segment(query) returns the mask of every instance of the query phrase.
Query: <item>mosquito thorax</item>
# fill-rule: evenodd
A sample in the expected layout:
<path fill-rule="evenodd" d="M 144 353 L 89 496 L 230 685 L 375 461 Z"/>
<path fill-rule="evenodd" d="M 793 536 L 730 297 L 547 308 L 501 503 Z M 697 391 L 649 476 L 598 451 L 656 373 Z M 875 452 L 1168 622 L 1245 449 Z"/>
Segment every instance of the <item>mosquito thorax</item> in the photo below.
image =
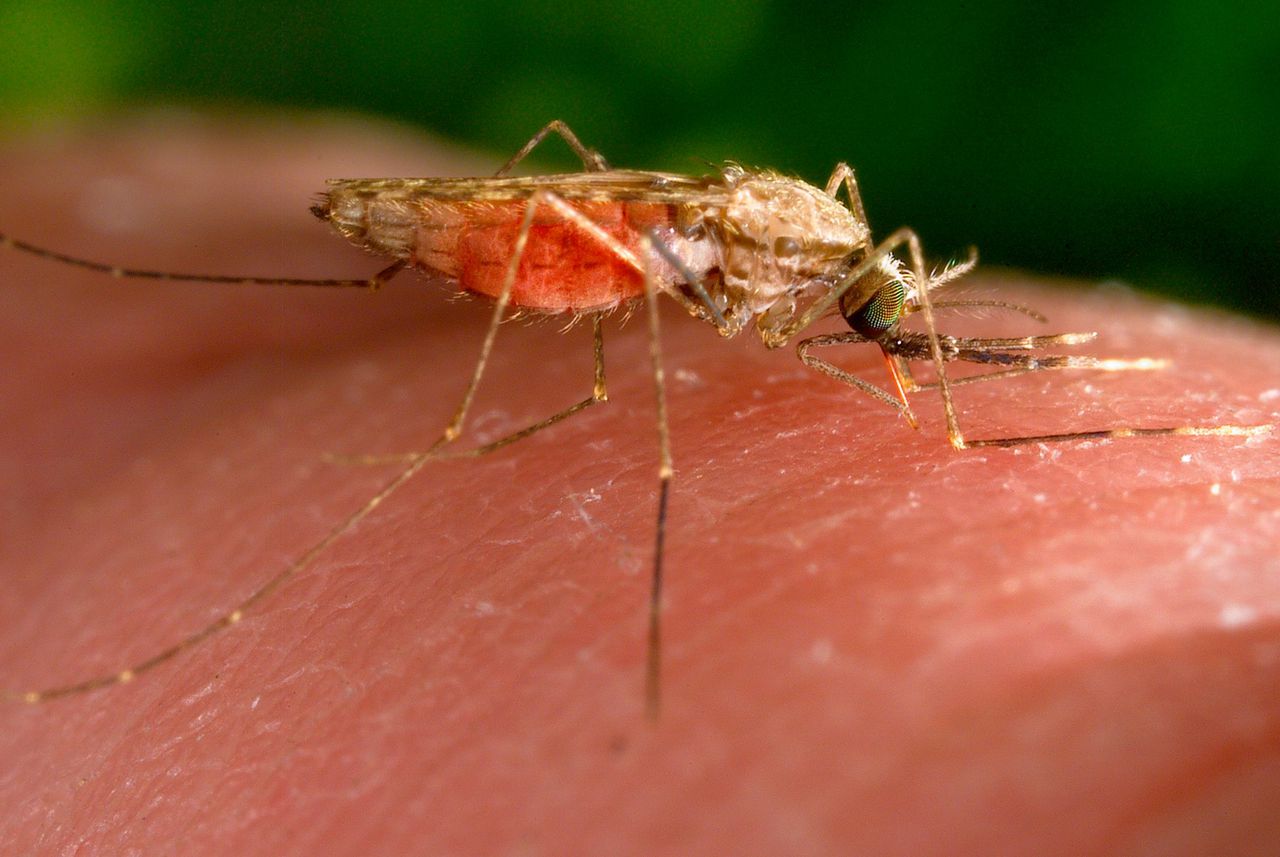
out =
<path fill-rule="evenodd" d="M 869 246 L 870 234 L 867 225 L 835 198 L 802 181 L 770 172 L 748 172 L 737 166 L 724 170 L 725 183 L 731 188 L 731 197 L 717 221 L 724 249 L 723 279 L 725 292 L 734 304 L 743 305 L 751 315 L 764 316 L 781 303 L 782 314 L 790 314 L 796 298 L 813 289 L 829 287 L 850 257 Z"/>

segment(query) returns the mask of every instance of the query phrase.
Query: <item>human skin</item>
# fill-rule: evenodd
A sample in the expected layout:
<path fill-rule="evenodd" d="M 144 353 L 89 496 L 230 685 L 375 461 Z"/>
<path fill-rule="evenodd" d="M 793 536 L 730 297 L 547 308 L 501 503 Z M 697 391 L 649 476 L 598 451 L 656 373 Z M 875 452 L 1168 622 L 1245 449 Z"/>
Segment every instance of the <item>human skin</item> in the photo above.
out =
<path fill-rule="evenodd" d="M 1179 437 L 955 451 L 946 442 L 936 395 L 917 395 L 918 432 L 883 407 L 749 338 L 728 342 L 668 305 L 662 315 L 676 477 L 669 516 L 662 717 L 646 721 L 642 695 L 646 604 L 656 502 L 656 441 L 644 319 L 605 325 L 610 402 L 484 459 L 432 463 L 233 628 L 124 685 L 46 703 L 0 707 L 0 849 L 6 853 L 285 854 L 1273 854 L 1280 837 L 1280 438 Z M 409 273 L 379 292 L 123 282 L 8 253 L 0 256 L 0 478 L 0 686 L 15 690 L 61 685 L 137 663 L 225 613 L 367 501 L 397 468 L 337 466 L 323 455 L 419 450 L 434 440 L 457 402 L 477 353 L 488 309 Z M 148 117 L 92 129 L 55 128 L 0 148 L 0 228 L 32 241 L 114 263 L 235 274 L 366 277 L 381 266 L 338 240 L 305 211 L 324 176 L 459 173 L 487 167 L 402 133 L 335 120 L 244 121 Z M 1081 354 L 1171 357 L 1163 372 L 1059 372 L 958 388 L 957 402 L 970 437 L 1108 427 L 1280 423 L 1280 336 L 1265 326 L 1104 290 L 977 274 L 969 293 L 1026 301 L 1052 317 L 1046 329 L 1019 315 L 940 321 L 949 330 L 1102 332 Z M 561 335 L 558 322 L 505 325 L 463 444 L 491 440 L 590 394 L 590 326 Z M 883 381 L 874 348 L 824 352 L 869 380 Z"/>

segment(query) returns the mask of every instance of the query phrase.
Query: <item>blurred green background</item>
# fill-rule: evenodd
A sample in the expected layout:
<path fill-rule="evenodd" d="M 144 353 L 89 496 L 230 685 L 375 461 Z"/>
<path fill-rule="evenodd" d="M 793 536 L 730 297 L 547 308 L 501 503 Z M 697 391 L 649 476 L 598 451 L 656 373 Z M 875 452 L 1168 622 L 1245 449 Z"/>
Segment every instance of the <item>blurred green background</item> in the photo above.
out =
<path fill-rule="evenodd" d="M 12 134 L 52 116 L 98 114 L 141 104 L 278 105 L 354 110 L 397 118 L 506 156 L 549 118 L 561 117 L 618 165 L 697 172 L 722 159 L 778 168 L 820 183 L 838 159 L 857 167 L 873 227 L 879 234 L 911 223 L 940 258 L 976 243 L 986 262 L 1090 278 L 1118 278 L 1178 297 L 1280 318 L 1280 3 L 1193 0 L 1043 4 L 1006 0 L 979 3 L 845 4 L 694 0 L 659 0 L 626 6 L 582 1 L 329 3 L 0 0 L 0 129 Z M 559 146 L 540 153 L 551 168 L 574 163 Z"/>

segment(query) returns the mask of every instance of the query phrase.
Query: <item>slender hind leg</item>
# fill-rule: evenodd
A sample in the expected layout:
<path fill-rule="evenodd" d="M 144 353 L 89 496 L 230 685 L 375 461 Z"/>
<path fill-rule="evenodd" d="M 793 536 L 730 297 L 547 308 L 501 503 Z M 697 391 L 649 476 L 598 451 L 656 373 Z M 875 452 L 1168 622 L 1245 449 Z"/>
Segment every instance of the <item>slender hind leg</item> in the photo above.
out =
<path fill-rule="evenodd" d="M 214 283 L 236 285 L 267 285 L 360 288 L 377 291 L 408 264 L 407 260 L 396 260 L 371 277 L 358 279 L 292 278 L 192 273 L 133 268 L 95 261 L 43 247 L 0 233 L 0 250 L 10 249 L 54 262 L 103 274 L 116 279 L 141 279 L 161 281 Z"/>
<path fill-rule="evenodd" d="M 545 202 L 568 220 L 576 224 L 643 277 L 650 343 L 650 358 L 653 375 L 659 447 L 659 488 L 649 606 L 645 688 L 646 711 L 651 720 L 658 718 L 661 708 L 661 618 L 666 521 L 670 488 L 674 473 L 671 457 L 665 393 L 665 378 L 661 356 L 657 284 L 651 268 L 652 246 L 658 242 L 652 234 L 644 236 L 649 251 L 639 261 L 631 250 L 557 195 L 546 193 L 531 198 L 529 213 L 536 201 Z M 480 375 L 496 328 L 491 325 L 479 366 L 456 422 L 458 427 Z M 514 263 L 508 272 L 509 282 L 504 285 L 502 301 L 508 297 L 516 270 Z M 541 428 L 543 423 L 510 437 L 515 440 Z M 601 388 L 603 388 L 603 363 L 597 363 Z M 505 444 L 505 440 L 480 449 L 485 451 Z M 532 220 L 527 212 L 524 234 Z"/>
<path fill-rule="evenodd" d="M 492 443 L 452 456 L 441 449 L 460 434 L 465 416 L 488 359 L 497 329 L 508 301 L 536 204 L 546 204 L 590 235 L 643 278 L 647 308 L 650 349 L 657 413 L 657 428 L 659 447 L 659 489 L 649 607 L 645 689 L 646 712 L 651 719 L 656 719 L 661 709 L 661 617 L 666 520 L 670 487 L 674 473 L 671 456 L 665 394 L 665 378 L 661 356 L 657 299 L 658 287 L 650 262 L 660 241 L 650 233 L 643 237 L 649 251 L 641 258 L 581 212 L 552 192 L 541 192 L 532 196 L 502 292 L 495 307 L 472 381 L 455 415 L 439 441 L 425 452 L 388 456 L 367 456 L 350 459 L 357 463 L 384 463 L 390 461 L 414 461 L 421 457 L 456 457 L 479 456 L 505 446 L 564 419 L 598 400 L 604 400 L 604 380 L 599 322 L 597 318 L 597 397 L 579 403 L 543 421 Z"/>
<path fill-rule="evenodd" d="M 332 544 L 351 530 L 400 487 L 409 481 L 431 458 L 427 455 L 419 455 L 412 459 L 368 501 L 332 529 L 320 540 L 224 615 L 171 646 L 131 666 L 113 673 L 94 677 L 70 684 L 39 690 L 30 690 L 22 692 L 0 691 L 0 699 L 34 704 L 130 682 L 140 675 L 161 665 L 183 652 L 196 646 L 220 631 L 240 622 L 246 613 L 271 595 L 289 580 L 309 567 Z"/>
<path fill-rule="evenodd" d="M 246 613 L 308 567 L 335 541 L 350 531 L 397 490 L 409 481 L 431 460 L 440 457 L 439 450 L 460 435 L 466 415 L 487 363 L 500 321 L 508 303 L 539 199 L 535 196 L 529 202 L 500 296 L 491 319 L 478 362 L 461 403 L 440 438 L 428 450 L 391 458 L 403 465 L 400 471 L 363 505 L 333 528 L 324 537 L 227 613 L 177 643 L 138 663 L 113 673 L 43 690 L 0 691 L 1 698 L 33 704 L 128 682 L 202 642 L 222 630 L 240 622 Z M 603 345 L 600 320 L 597 316 L 594 325 L 595 384 L 590 397 L 531 426 L 467 454 L 482 454 L 528 436 L 573 414 L 607 397 L 603 360 Z"/>
<path fill-rule="evenodd" d="M 665 391 L 665 377 L 661 353 L 659 312 L 656 283 L 649 261 L 653 254 L 648 252 L 645 256 L 644 280 L 648 322 L 650 353 L 655 395 L 659 449 L 659 487 L 653 564 L 648 615 L 648 633 L 645 687 L 646 714 L 650 719 L 656 721 L 661 713 L 661 623 L 665 530 L 670 488 L 674 473 L 671 455 Z M 651 246 L 660 243 L 652 233 L 647 237 Z"/>
<path fill-rule="evenodd" d="M 594 384 L 592 394 L 576 403 L 538 422 L 496 440 L 475 448 L 453 453 L 448 452 L 441 454 L 441 458 L 472 458 L 479 457 L 503 448 L 564 420 L 594 404 L 608 401 L 603 355 L 602 315 L 598 314 L 593 317 Z"/>
<path fill-rule="evenodd" d="M 600 153 L 585 146 L 565 123 L 560 120 L 553 120 L 540 130 L 514 155 L 494 175 L 501 176 L 507 173 L 532 152 L 545 138 L 550 133 L 555 132 L 566 142 L 582 162 L 584 170 L 588 172 L 598 172 L 610 169 L 609 165 Z"/>
<path fill-rule="evenodd" d="M 845 187 L 849 200 L 850 208 L 856 216 L 864 225 L 868 222 L 854 171 L 847 163 L 841 162 L 834 168 L 824 190 L 828 196 L 835 198 L 841 185 Z"/>
<path fill-rule="evenodd" d="M 671 484 L 674 474 L 670 445 L 665 392 L 665 377 L 661 355 L 657 284 L 651 266 L 654 245 L 660 243 L 652 233 L 644 237 L 649 251 L 639 261 L 628 248 L 558 196 L 547 194 L 544 200 L 568 219 L 593 236 L 621 260 L 641 273 L 643 279 L 648 322 L 650 359 L 653 376 L 659 448 L 659 487 L 648 616 L 648 635 L 645 680 L 645 699 L 646 713 L 651 720 L 657 720 L 661 710 L 661 621 L 666 521 Z"/>
<path fill-rule="evenodd" d="M 451 454 L 442 450 L 461 436 L 467 416 L 489 361 L 499 328 L 506 314 L 537 210 L 541 206 L 549 207 L 580 228 L 638 273 L 643 274 L 644 268 L 633 252 L 579 211 L 551 191 L 539 191 L 529 198 L 504 279 L 503 285 L 495 301 L 477 361 L 468 385 L 458 406 L 439 438 L 424 451 L 386 455 L 330 456 L 330 460 L 342 463 L 373 465 L 409 461 L 423 455 L 434 457 L 476 457 L 510 444 L 562 420 L 593 403 L 607 400 L 604 378 L 602 338 L 599 315 L 595 319 L 596 381 L 592 396 L 550 417 L 503 438 L 475 449 Z"/>

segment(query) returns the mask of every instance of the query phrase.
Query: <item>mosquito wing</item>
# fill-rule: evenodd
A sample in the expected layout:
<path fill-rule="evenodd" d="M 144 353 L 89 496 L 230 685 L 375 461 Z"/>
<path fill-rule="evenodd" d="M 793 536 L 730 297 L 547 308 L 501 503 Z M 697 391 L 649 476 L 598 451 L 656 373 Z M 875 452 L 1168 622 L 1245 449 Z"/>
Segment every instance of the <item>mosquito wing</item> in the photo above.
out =
<path fill-rule="evenodd" d="M 527 198 L 539 190 L 551 191 L 565 199 L 602 202 L 625 201 L 701 206 L 727 203 L 729 190 L 721 176 L 698 177 L 649 171 L 611 170 L 527 177 L 343 179 L 329 181 L 330 193 L 348 195 L 360 198 L 380 196 L 409 202 L 415 199 L 449 201 L 513 201 Z"/>

